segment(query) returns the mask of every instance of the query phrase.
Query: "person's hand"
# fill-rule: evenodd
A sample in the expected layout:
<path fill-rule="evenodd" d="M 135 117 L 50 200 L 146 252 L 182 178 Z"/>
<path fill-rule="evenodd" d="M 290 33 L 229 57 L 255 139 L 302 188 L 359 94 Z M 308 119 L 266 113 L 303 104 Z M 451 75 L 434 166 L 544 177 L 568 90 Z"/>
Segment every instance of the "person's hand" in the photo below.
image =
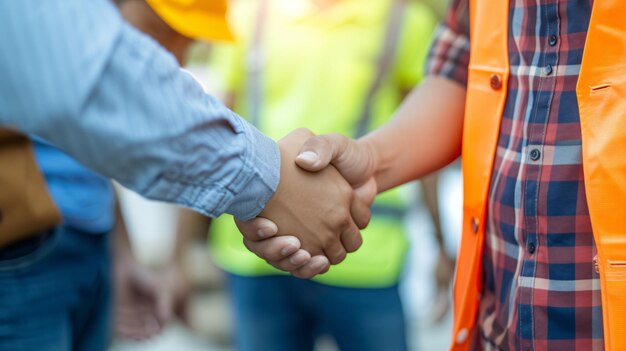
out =
<path fill-rule="evenodd" d="M 330 266 L 330 262 L 326 256 L 320 255 L 313 257 L 306 251 L 300 248 L 300 241 L 294 236 L 276 236 L 278 229 L 275 223 L 262 217 L 258 217 L 250 221 L 235 221 L 240 231 L 244 237 L 244 244 L 251 252 L 264 259 L 271 265 L 280 270 L 290 273 L 298 278 L 309 279 L 317 275 L 327 272 Z"/>
<path fill-rule="evenodd" d="M 441 322 L 449 311 L 451 303 L 450 298 L 450 288 L 455 272 L 455 259 L 449 255 L 447 253 L 444 249 L 440 250 L 438 259 L 436 265 L 434 275 L 436 286 L 435 300 L 432 307 L 430 320 L 431 319 L 435 325 Z"/>
<path fill-rule="evenodd" d="M 364 227 L 369 222 L 370 214 L 369 205 L 357 198 L 350 184 L 332 167 L 327 167 L 314 174 L 300 169 L 294 162 L 298 152 L 306 140 L 314 135 L 309 131 L 302 128 L 292 132 L 278 142 L 281 154 L 281 178 L 277 189 L 259 216 L 272 220 L 278 226 L 278 235 L 293 235 L 298 238 L 303 249 L 313 255 L 325 255 L 333 265 L 339 263 L 345 259 L 347 252 L 352 252 L 358 249 L 363 242 L 358 227 Z"/>
<path fill-rule="evenodd" d="M 377 192 L 377 188 L 374 176 L 375 165 L 373 161 L 372 151 L 366 146 L 337 134 L 314 136 L 307 132 L 308 139 L 301 147 L 296 162 L 300 167 L 308 171 L 315 172 L 325 169 L 331 164 L 335 165 L 355 190 L 356 201 L 351 204 L 351 214 L 359 228 L 364 228 L 369 221 L 369 208 Z M 300 249 L 300 242 L 295 236 L 282 236 L 274 237 L 278 230 L 276 224 L 269 220 L 258 216 L 255 220 L 246 222 L 236 221 L 238 226 L 244 237 L 244 243 L 248 249 L 278 269 L 292 273 L 294 276 L 307 279 L 326 272 L 329 267 L 328 261 L 325 257 L 320 255 L 313 257 L 305 250 Z"/>
<path fill-rule="evenodd" d="M 184 319 L 186 307 L 185 305 L 189 295 L 189 284 L 176 264 L 161 272 L 157 273 L 142 266 L 131 257 L 125 257 L 116 259 L 114 272 L 115 294 L 115 317 L 114 330 L 117 335 L 124 338 L 135 340 L 146 340 L 160 333 L 165 326 L 169 323 L 176 312 Z"/>
<path fill-rule="evenodd" d="M 318 172 L 325 169 L 331 164 L 355 190 L 357 197 L 361 200 L 356 203 L 371 205 L 378 191 L 375 176 L 380 167 L 377 163 L 376 149 L 372 147 L 366 141 L 360 140 L 355 141 L 340 134 L 333 133 L 311 137 L 303 144 L 296 159 L 297 165 L 310 172 Z"/>
<path fill-rule="evenodd" d="M 156 274 L 156 278 L 160 285 L 158 295 L 164 310 L 169 311 L 168 315 L 176 318 L 188 326 L 190 326 L 190 319 L 188 307 L 192 293 L 192 283 L 190 278 L 184 270 L 182 264 L 176 262 L 169 264 L 166 268 L 159 270 Z"/>

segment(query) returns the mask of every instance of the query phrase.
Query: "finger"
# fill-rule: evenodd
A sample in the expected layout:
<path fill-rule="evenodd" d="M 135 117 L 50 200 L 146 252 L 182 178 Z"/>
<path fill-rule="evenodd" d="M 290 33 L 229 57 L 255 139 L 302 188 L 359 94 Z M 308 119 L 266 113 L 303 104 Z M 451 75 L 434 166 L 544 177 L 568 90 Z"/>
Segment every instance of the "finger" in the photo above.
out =
<path fill-rule="evenodd" d="M 365 183 L 355 188 L 354 187 L 354 191 L 355 197 L 369 206 L 374 202 L 375 198 L 378 193 L 378 189 L 375 177 L 370 177 Z"/>
<path fill-rule="evenodd" d="M 363 242 L 362 236 L 356 224 L 353 224 L 346 229 L 346 230 L 342 232 L 341 237 L 341 242 L 343 246 L 347 252 L 354 252 L 360 248 Z"/>
<path fill-rule="evenodd" d="M 332 240 L 323 250 L 325 256 L 327 257 L 331 264 L 337 264 L 343 261 L 347 254 L 346 250 L 342 244 L 340 240 Z"/>
<path fill-rule="evenodd" d="M 191 323 L 192 323 L 190 312 L 190 310 L 188 306 L 189 305 L 189 301 L 190 300 L 186 299 L 185 300 L 178 304 L 176 308 L 175 309 L 175 313 L 179 320 L 186 326 L 191 329 L 193 327 Z"/>
<path fill-rule="evenodd" d="M 293 272 L 297 270 L 307 264 L 311 261 L 311 255 L 307 251 L 303 250 L 299 250 L 290 256 L 278 261 L 268 261 L 268 263 L 277 269 L 287 272 Z"/>
<path fill-rule="evenodd" d="M 310 279 L 317 275 L 322 274 L 327 272 L 330 266 L 330 263 L 327 257 L 319 255 L 311 258 L 310 262 L 298 269 L 291 273 L 296 277 L 306 279 Z"/>
<path fill-rule="evenodd" d="M 150 313 L 141 313 L 133 316 L 133 318 L 128 318 L 116 321 L 116 333 L 125 338 L 136 340 L 142 340 L 150 338 L 159 333 L 161 329 L 155 316 Z"/>
<path fill-rule="evenodd" d="M 148 338 L 147 334 L 144 330 L 143 326 L 139 325 L 140 324 L 134 325 L 123 325 L 121 324 L 116 326 L 115 333 L 120 337 L 124 339 L 129 339 L 138 341 L 143 340 Z"/>
<path fill-rule="evenodd" d="M 378 168 L 377 161 L 377 155 L 375 149 L 365 142 L 354 141 L 340 134 L 334 133 L 309 138 L 303 145 L 295 161 L 297 165 L 305 170 L 312 172 L 320 171 L 325 168 L 330 164 L 335 167 L 348 183 L 354 187 L 358 187 L 364 184 L 374 177 L 375 172 Z"/>
<path fill-rule="evenodd" d="M 294 253 L 300 249 L 300 242 L 295 236 L 280 236 L 258 241 L 250 240 L 244 237 L 244 245 L 252 252 L 261 258 L 270 261 L 278 261 Z"/>
<path fill-rule="evenodd" d="M 137 319 L 137 316 L 152 313 L 153 309 L 148 306 L 142 305 L 141 303 L 137 303 L 138 306 L 126 305 L 116 306 L 116 314 L 115 316 L 117 320 L 122 321 L 132 321 Z"/>
<path fill-rule="evenodd" d="M 354 198 L 351 204 L 350 213 L 354 222 L 359 229 L 363 229 L 367 227 L 371 218 L 371 211 L 369 206 L 358 198 Z"/>
<path fill-rule="evenodd" d="M 300 150 L 299 154 L 296 158 L 296 163 L 302 168 L 309 171 L 318 171 L 326 167 L 340 155 L 341 155 L 346 148 L 348 143 L 348 139 L 338 134 L 328 134 L 326 135 L 316 136 L 309 139 L 304 143 Z"/>
<path fill-rule="evenodd" d="M 158 322 L 161 327 L 165 327 L 170 321 L 174 312 L 174 303 L 172 294 L 167 291 L 170 287 L 164 287 L 156 292 L 156 299 L 155 314 Z"/>
<path fill-rule="evenodd" d="M 275 236 L 278 232 L 278 228 L 275 223 L 268 219 L 261 217 L 257 217 L 249 221 L 244 221 L 234 220 L 239 230 L 246 239 L 255 241 L 262 240 Z"/>

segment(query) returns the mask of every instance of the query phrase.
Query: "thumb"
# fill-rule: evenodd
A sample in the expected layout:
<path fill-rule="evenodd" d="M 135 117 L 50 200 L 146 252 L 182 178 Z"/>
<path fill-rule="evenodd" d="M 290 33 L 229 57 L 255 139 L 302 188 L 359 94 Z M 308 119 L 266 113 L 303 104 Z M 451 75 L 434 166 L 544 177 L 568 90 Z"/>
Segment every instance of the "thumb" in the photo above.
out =
<path fill-rule="evenodd" d="M 376 181 L 374 177 L 370 177 L 364 184 L 359 186 L 355 188 L 355 195 L 359 200 L 364 202 L 367 206 L 371 206 L 374 201 L 377 194 L 378 194 L 378 190 Z"/>
<path fill-rule="evenodd" d="M 267 239 L 276 235 L 278 231 L 277 225 L 270 220 L 262 217 L 257 217 L 253 219 L 248 221 L 243 221 L 235 219 L 235 223 L 239 230 L 245 238 L 253 241 L 257 241 Z"/>
<path fill-rule="evenodd" d="M 356 188 L 370 181 L 374 174 L 374 157 L 365 144 L 348 138 L 340 134 L 335 133 L 311 137 L 302 146 L 299 154 L 296 158 L 296 164 L 307 171 L 315 172 L 327 167 L 330 163 L 339 171 L 349 184 Z"/>
<path fill-rule="evenodd" d="M 339 134 L 327 134 L 309 138 L 302 146 L 299 154 L 296 158 L 296 163 L 305 170 L 313 172 L 321 170 L 325 168 L 345 152 L 349 139 Z"/>

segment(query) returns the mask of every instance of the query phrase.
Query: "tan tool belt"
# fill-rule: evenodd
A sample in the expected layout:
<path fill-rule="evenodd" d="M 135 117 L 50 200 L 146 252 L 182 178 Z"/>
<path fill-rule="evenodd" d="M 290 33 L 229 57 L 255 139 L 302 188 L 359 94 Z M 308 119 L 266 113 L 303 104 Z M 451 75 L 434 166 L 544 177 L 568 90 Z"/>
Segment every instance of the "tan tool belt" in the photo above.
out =
<path fill-rule="evenodd" d="M 6 129 L 0 129 L 0 248 L 50 229 L 61 221 L 61 215 L 48 193 L 44 178 L 35 160 L 32 145 L 28 137 Z"/>

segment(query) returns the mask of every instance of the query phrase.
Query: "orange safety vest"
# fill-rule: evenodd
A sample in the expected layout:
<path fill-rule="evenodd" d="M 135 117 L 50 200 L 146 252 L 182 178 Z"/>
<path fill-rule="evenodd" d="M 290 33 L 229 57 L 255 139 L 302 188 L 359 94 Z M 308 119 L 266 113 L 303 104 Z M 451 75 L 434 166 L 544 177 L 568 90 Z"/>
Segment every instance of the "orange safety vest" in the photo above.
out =
<path fill-rule="evenodd" d="M 615 351 L 626 350 L 626 21 L 622 18 L 626 10 L 626 0 L 595 0 L 593 7 L 577 88 L 582 138 L 582 157 L 586 192 L 593 233 L 597 247 L 602 297 L 605 349 Z M 506 98 L 509 73 L 508 50 L 508 0 L 470 0 L 470 21 L 471 51 L 463 140 L 464 207 L 463 231 L 458 261 L 454 293 L 454 316 L 452 350 L 468 350 L 470 346 L 470 331 L 475 327 L 482 285 L 481 276 L 481 259 L 484 239 L 488 192 L 502 114 Z"/>

